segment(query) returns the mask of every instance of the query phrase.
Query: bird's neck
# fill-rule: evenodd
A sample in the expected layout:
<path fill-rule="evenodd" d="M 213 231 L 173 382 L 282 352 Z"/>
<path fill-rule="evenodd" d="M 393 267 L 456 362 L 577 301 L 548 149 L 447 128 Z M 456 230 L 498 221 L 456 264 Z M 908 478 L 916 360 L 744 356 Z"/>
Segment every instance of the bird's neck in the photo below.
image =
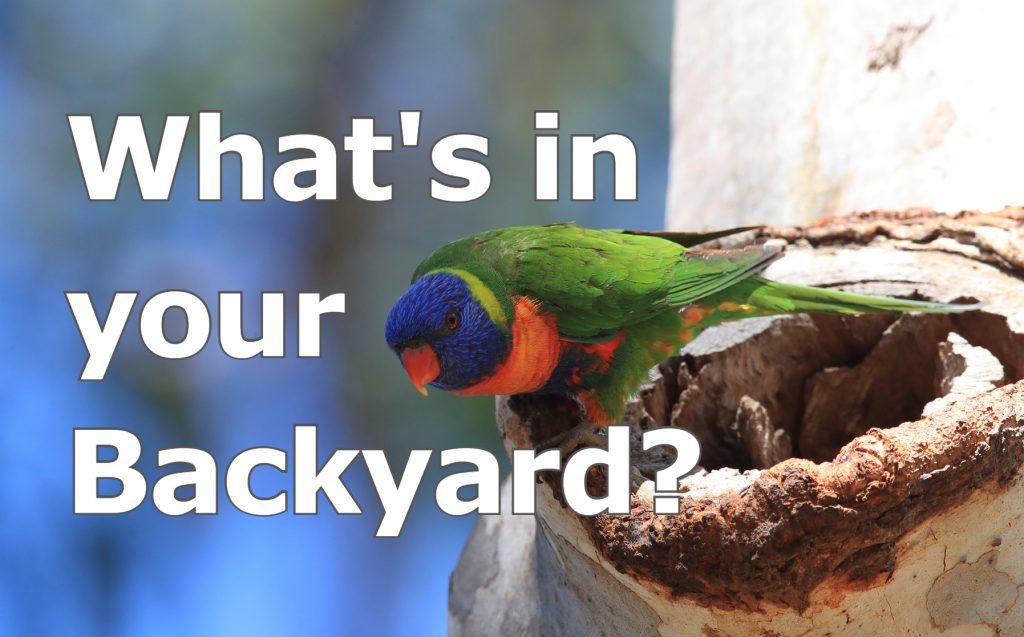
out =
<path fill-rule="evenodd" d="M 534 392 L 545 385 L 559 361 L 561 350 L 556 318 L 553 314 L 541 312 L 537 302 L 527 297 L 520 297 L 514 300 L 514 317 L 511 327 L 512 342 L 507 357 L 496 368 L 494 373 L 474 385 L 452 392 L 461 395 L 508 395 Z"/>

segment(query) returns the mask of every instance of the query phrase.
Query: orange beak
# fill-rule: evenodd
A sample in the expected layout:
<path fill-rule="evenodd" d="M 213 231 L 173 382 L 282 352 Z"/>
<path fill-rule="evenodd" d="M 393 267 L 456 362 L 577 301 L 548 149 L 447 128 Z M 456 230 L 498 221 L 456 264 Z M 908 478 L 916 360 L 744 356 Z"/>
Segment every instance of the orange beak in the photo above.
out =
<path fill-rule="evenodd" d="M 434 351 L 428 344 L 417 348 L 405 350 L 401 356 L 404 367 L 414 385 L 420 393 L 426 396 L 428 392 L 425 385 L 438 377 L 440 373 L 440 364 Z"/>

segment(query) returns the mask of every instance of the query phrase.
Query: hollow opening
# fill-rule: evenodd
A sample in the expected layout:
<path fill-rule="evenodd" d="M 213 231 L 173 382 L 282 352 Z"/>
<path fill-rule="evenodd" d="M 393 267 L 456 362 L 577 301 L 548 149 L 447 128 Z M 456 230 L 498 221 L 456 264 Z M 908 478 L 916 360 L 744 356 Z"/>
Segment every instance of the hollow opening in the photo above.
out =
<path fill-rule="evenodd" d="M 694 433 L 702 445 L 701 466 L 708 470 L 728 467 L 741 470 L 766 468 L 793 456 L 820 462 L 831 460 L 847 442 L 875 427 L 887 428 L 918 419 L 959 397 L 1014 382 L 1024 376 L 1024 341 L 1010 329 L 1005 317 L 978 311 L 959 315 L 932 315 L 796 316 L 755 319 L 708 330 L 683 351 L 683 355 L 663 364 L 657 385 L 642 395 L 646 410 L 659 425 L 680 426 Z"/>

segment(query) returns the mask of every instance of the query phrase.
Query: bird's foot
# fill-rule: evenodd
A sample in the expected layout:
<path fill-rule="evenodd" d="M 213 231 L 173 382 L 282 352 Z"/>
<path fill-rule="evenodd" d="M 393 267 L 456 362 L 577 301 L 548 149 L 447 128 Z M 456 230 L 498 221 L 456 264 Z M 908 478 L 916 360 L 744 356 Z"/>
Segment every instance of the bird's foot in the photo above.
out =
<path fill-rule="evenodd" d="M 541 443 L 538 447 L 543 450 L 558 448 L 564 460 L 579 447 L 590 446 L 603 448 L 607 446 L 607 436 L 600 433 L 605 428 L 599 428 L 589 422 L 584 422 L 569 430 L 551 437 Z"/>
<path fill-rule="evenodd" d="M 606 428 L 596 426 L 590 423 L 584 422 L 569 430 L 551 437 L 539 445 L 540 450 L 559 448 L 563 462 L 580 447 L 590 447 L 607 448 L 607 441 Z M 632 491 L 636 491 L 642 483 L 651 480 L 630 463 L 630 475 Z"/>

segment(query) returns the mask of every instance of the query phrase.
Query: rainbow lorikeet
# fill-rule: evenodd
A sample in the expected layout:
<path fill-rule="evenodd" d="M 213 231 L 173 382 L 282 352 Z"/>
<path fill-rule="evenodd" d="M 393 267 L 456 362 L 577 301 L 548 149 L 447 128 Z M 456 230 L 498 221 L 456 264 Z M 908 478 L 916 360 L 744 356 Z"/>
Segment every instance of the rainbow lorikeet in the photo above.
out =
<path fill-rule="evenodd" d="M 757 275 L 781 252 L 760 246 L 734 250 L 700 250 L 693 246 L 743 229 L 701 234 L 597 230 L 563 224 L 539 227 L 514 227 L 483 232 L 458 240 L 435 251 L 416 269 L 412 284 L 387 315 L 386 337 L 417 389 L 426 395 L 426 384 L 462 395 L 534 394 L 562 393 L 576 396 L 593 425 L 605 425 L 621 421 L 628 399 L 646 379 L 650 368 L 670 356 L 702 330 L 719 322 L 745 317 L 804 312 L 855 314 L 866 312 L 956 312 L 977 307 L 877 297 L 769 281 Z"/>

